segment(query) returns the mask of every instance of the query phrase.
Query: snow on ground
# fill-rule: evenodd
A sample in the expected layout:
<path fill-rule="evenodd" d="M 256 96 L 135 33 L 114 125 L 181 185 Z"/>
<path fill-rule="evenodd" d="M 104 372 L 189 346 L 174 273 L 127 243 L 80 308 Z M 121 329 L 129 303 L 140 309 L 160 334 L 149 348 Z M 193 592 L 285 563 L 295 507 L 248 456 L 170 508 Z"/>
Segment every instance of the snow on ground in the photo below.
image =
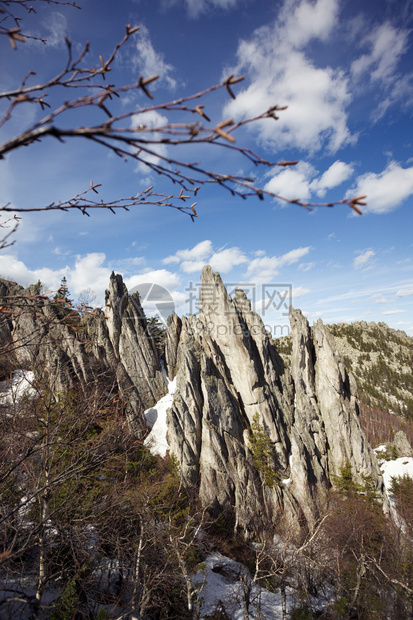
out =
<path fill-rule="evenodd" d="M 201 618 L 208 618 L 218 609 L 226 614 L 230 620 L 244 620 L 244 613 L 245 599 L 250 585 L 248 616 L 249 620 L 256 620 L 260 618 L 267 620 L 280 620 L 282 616 L 282 595 L 280 589 L 275 592 L 271 592 L 262 587 L 257 583 L 251 583 L 252 577 L 246 566 L 227 557 L 216 551 L 207 556 L 203 563 L 199 564 L 199 569 L 191 578 L 193 585 L 198 588 L 198 595 L 201 601 L 200 611 Z M 307 600 L 313 610 L 323 610 L 332 603 L 331 590 L 325 586 L 323 593 L 319 593 L 318 598 L 310 596 Z M 300 604 L 300 593 L 292 587 L 286 586 L 286 606 L 287 618 L 291 613 L 292 609 Z"/>
<path fill-rule="evenodd" d="M 152 430 L 144 442 L 148 447 L 153 455 L 158 455 L 164 458 L 170 447 L 166 439 L 167 427 L 166 417 L 168 408 L 172 406 L 174 395 L 176 388 L 176 377 L 172 382 L 168 378 L 165 370 L 162 366 L 162 372 L 169 392 L 155 404 L 154 407 L 147 409 L 144 413 L 146 421 Z"/>
<path fill-rule="evenodd" d="M 413 479 L 413 457 L 402 457 L 392 461 L 384 461 L 380 466 L 386 490 L 389 496 L 392 479 L 392 477 L 402 477 L 406 475 Z"/>
<path fill-rule="evenodd" d="M 0 381 L 0 406 L 5 406 L 10 407 L 20 400 L 24 397 L 32 398 L 36 395 L 36 391 L 33 387 L 34 375 L 33 371 L 21 370 L 22 369 L 13 371 L 11 380 Z"/>
<path fill-rule="evenodd" d="M 224 556 L 217 551 L 207 556 L 203 563 L 204 567 L 199 570 L 192 579 L 193 583 L 202 588 L 200 595 L 202 600 L 201 609 L 201 618 L 210 615 L 220 605 L 232 620 L 244 620 L 244 596 L 243 591 L 245 578 L 248 583 L 252 580 L 248 570 L 244 565 Z M 268 620 L 277 620 L 282 617 L 282 597 L 280 592 L 273 593 L 268 591 L 253 583 L 250 595 L 249 619 L 264 618 Z M 292 607 L 291 589 L 287 587 L 287 611 Z"/>
<path fill-rule="evenodd" d="M 390 489 L 392 485 L 392 478 L 402 477 L 407 476 L 413 479 L 413 457 L 401 457 L 394 460 L 382 460 L 379 453 L 387 451 L 387 446 L 383 444 L 374 449 L 375 452 L 379 460 L 380 469 L 382 474 L 386 493 L 388 498 L 391 512 L 396 523 L 404 530 L 405 528 L 405 523 L 397 511 Z"/>
<path fill-rule="evenodd" d="M 390 487 L 391 487 L 393 477 L 402 477 L 406 475 L 413 479 L 413 457 L 402 457 L 391 460 L 385 460 L 385 456 L 389 449 L 389 444 L 381 444 L 374 449 L 379 463 L 387 495 L 391 501 Z"/>

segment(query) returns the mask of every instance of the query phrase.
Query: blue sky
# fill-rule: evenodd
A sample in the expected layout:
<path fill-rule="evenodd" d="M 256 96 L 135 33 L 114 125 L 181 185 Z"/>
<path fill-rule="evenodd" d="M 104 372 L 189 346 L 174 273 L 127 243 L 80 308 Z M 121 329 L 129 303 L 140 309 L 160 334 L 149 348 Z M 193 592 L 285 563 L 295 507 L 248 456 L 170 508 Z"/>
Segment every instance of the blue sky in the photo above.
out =
<path fill-rule="evenodd" d="M 88 65 L 99 62 L 123 36 L 125 24 L 140 25 L 140 30 L 121 52 L 109 79 L 125 85 L 158 72 L 160 79 L 152 90 L 157 104 L 215 85 L 232 73 L 245 76 L 245 81 L 234 87 L 235 101 L 223 91 L 205 98 L 205 110 L 215 124 L 229 117 L 237 120 L 264 112 L 270 105 L 288 105 L 277 122 L 270 120 L 242 129 L 236 141 L 272 161 L 298 159 L 296 168 L 255 169 L 245 159 L 214 148 L 183 149 L 174 155 L 200 161 L 210 170 L 255 176 L 255 184 L 286 197 L 321 202 L 368 194 L 363 216 L 356 216 L 346 205 L 309 211 L 270 199 L 241 201 L 217 187 L 205 187 L 197 194 L 197 221 L 170 209 L 139 207 L 129 213 L 96 212 L 89 218 L 77 213 L 25 213 L 13 245 L 0 253 L 0 274 L 26 285 L 39 279 L 52 291 L 66 275 L 73 296 L 92 288 L 101 301 L 111 271 L 122 273 L 130 289 L 144 282 L 155 282 L 170 290 L 180 314 L 194 310 L 190 289 L 197 290 L 202 265 L 211 264 L 231 287 L 245 284 L 269 328 L 286 322 L 282 312 L 287 290 L 292 292 L 292 304 L 302 309 L 311 321 L 320 317 L 327 323 L 352 320 L 383 321 L 413 336 L 413 134 L 412 1 L 405 0 L 79 0 L 82 10 L 59 6 L 39 6 L 37 14 L 28 16 L 24 25 L 31 33 L 49 37 L 47 46 L 30 40 L 13 51 L 4 35 L 0 40 L 2 90 L 16 87 L 31 68 L 37 71 L 36 80 L 48 78 L 66 63 L 64 36 L 68 36 L 77 51 L 87 39 L 91 43 Z M 150 171 L 132 161 L 126 163 L 104 150 L 72 139 L 63 145 L 50 139 L 10 154 L 0 164 L 0 203 L 19 207 L 44 205 L 60 199 L 67 199 L 88 187 L 91 180 L 102 185 L 101 196 L 109 200 L 134 194 L 153 184 L 161 193 L 173 191 L 164 179 L 152 177 Z M 1 142 L 30 125 L 42 114 L 34 105 L 25 104 L 3 125 Z M 119 109 L 125 110 L 148 105 L 143 94 L 129 94 Z M 146 121 L 156 124 L 174 120 L 172 113 L 161 112 Z M 90 115 L 66 120 L 80 125 L 97 120 Z M 63 101 L 67 93 L 53 94 L 50 103 Z"/>

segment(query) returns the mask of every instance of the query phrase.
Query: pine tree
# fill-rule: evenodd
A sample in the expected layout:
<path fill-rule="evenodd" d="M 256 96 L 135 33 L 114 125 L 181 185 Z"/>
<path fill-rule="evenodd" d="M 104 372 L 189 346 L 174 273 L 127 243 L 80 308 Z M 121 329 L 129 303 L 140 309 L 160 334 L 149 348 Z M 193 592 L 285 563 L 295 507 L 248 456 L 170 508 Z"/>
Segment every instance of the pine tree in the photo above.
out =
<path fill-rule="evenodd" d="M 70 299 L 70 294 L 67 283 L 67 280 L 65 276 L 63 276 L 60 286 L 55 296 L 54 295 L 54 300 L 68 307 L 72 307 L 73 299 Z"/>
<path fill-rule="evenodd" d="M 154 343 L 159 354 L 163 353 L 166 331 L 164 325 L 161 320 L 157 317 L 150 317 L 146 319 L 147 321 L 147 326 L 150 337 L 153 339 Z"/>
<path fill-rule="evenodd" d="M 249 439 L 251 453 L 254 467 L 263 475 L 264 481 L 267 486 L 272 487 L 280 483 L 278 474 L 274 471 L 273 452 L 272 444 L 270 438 L 265 431 L 264 427 L 260 424 L 258 411 L 254 416 L 251 428 L 252 432 Z"/>

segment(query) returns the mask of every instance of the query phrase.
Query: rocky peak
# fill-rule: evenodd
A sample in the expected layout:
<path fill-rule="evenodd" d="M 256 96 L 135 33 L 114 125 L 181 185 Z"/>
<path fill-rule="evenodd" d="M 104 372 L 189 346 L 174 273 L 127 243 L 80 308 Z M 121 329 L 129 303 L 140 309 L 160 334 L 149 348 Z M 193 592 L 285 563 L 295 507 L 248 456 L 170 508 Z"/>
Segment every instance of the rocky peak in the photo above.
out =
<path fill-rule="evenodd" d="M 233 300 L 228 294 L 219 275 L 206 266 L 202 272 L 199 317 L 184 317 L 178 338 L 177 319 L 172 319 L 167 327 L 168 359 L 177 361 L 177 388 L 168 419 L 168 440 L 172 451 L 178 460 L 184 482 L 199 484 L 200 497 L 204 504 L 234 512 L 236 525 L 247 531 L 257 526 L 257 519 L 263 524 L 275 523 L 282 514 L 297 524 L 305 520 L 309 525 L 314 523 L 326 499 L 326 495 L 341 467 L 350 462 L 356 481 L 371 476 L 379 493 L 383 492 L 381 476 L 374 454 L 366 441 L 359 422 L 354 382 L 334 348 L 333 342 L 320 320 L 312 330 L 299 310 L 291 309 L 290 316 L 293 346 L 291 369 L 285 367 L 259 316 L 251 310 L 251 306 L 243 291 L 236 291 Z M 265 455 L 258 464 L 253 445 L 254 432 L 266 437 Z"/>
<path fill-rule="evenodd" d="M 121 276 L 112 273 L 105 299 L 105 313 L 97 312 L 82 315 L 44 297 L 34 295 L 33 287 L 24 290 L 13 283 L 1 284 L 0 295 L 10 307 L 12 319 L 0 326 L 1 347 L 9 341 L 14 347 L 17 366 L 34 370 L 39 379 L 47 376 L 52 389 L 58 392 L 66 390 L 76 382 L 83 387 L 105 376 L 110 385 L 116 384 L 128 404 L 127 408 L 131 429 L 143 424 L 143 411 L 162 397 L 166 390 L 155 345 L 149 335 L 144 314 L 137 295 L 129 295 Z M 17 295 L 24 300 L 17 303 Z"/>

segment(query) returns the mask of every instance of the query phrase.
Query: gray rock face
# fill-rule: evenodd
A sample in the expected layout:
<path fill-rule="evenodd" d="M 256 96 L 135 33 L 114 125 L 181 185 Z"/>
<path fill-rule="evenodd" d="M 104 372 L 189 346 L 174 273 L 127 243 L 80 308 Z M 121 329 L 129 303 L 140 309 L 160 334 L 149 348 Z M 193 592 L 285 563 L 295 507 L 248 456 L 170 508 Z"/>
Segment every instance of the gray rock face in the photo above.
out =
<path fill-rule="evenodd" d="M 13 327 L 11 315 L 7 312 L 0 312 L 0 380 L 7 379 L 10 377 L 10 372 L 16 365 L 16 358 L 13 344 L 12 331 Z M 19 298 L 24 290 L 21 286 L 6 280 L 0 279 L 0 305 L 7 309 L 10 298 Z"/>
<path fill-rule="evenodd" d="M 356 481 L 362 483 L 362 476 L 373 476 L 376 480 L 380 474 L 375 456 L 361 429 L 356 393 L 357 388 L 352 374 L 347 372 L 343 361 L 336 352 L 333 338 L 324 327 L 320 319 L 313 328 L 313 336 L 316 359 L 316 373 L 315 384 L 320 413 L 324 425 L 327 438 L 329 473 L 336 475 L 340 474 L 340 469 L 348 460 L 351 464 Z"/>
<path fill-rule="evenodd" d="M 177 356 L 178 346 L 182 325 L 181 319 L 174 312 L 167 318 L 167 327 L 168 327 L 166 335 L 165 352 L 165 360 L 168 371 L 169 380 L 173 380 L 177 372 Z"/>
<path fill-rule="evenodd" d="M 219 275 L 206 266 L 201 275 L 202 284 L 199 317 L 184 318 L 178 335 L 176 318 L 168 325 L 168 368 L 171 376 L 177 366 L 177 391 L 168 418 L 168 440 L 172 452 L 178 459 L 183 479 L 188 484 L 198 483 L 202 502 L 222 510 L 234 511 L 235 524 L 245 531 L 277 522 L 282 514 L 291 522 L 313 524 L 325 503 L 326 495 L 341 467 L 350 461 L 356 481 L 361 481 L 363 475 L 372 477 L 378 490 L 382 493 L 382 480 L 375 456 L 365 438 L 359 423 L 354 381 L 335 352 L 331 340 L 320 320 L 312 331 L 300 311 L 292 309 L 290 316 L 293 342 L 292 369 L 285 367 L 259 316 L 253 312 L 244 293 L 238 290 L 232 299 L 227 293 Z M 253 428 L 256 434 L 258 420 L 261 435 L 267 437 L 265 456 L 258 463 L 251 439 Z M 268 470 L 275 474 L 269 479 Z"/>
<path fill-rule="evenodd" d="M 121 277 L 112 273 L 105 301 L 105 313 L 97 312 L 81 316 L 69 311 L 60 304 L 36 296 L 34 287 L 16 289 L 15 283 L 1 284 L 0 297 L 12 308 L 11 319 L 1 325 L 1 347 L 11 340 L 18 366 L 33 369 L 38 378 L 47 377 L 51 388 L 57 392 L 63 391 L 72 386 L 75 381 L 83 387 L 104 377 L 109 385 L 116 384 L 128 404 L 127 409 L 128 418 L 132 428 L 143 422 L 142 412 L 162 397 L 166 391 L 155 346 L 147 330 L 146 321 L 137 295 L 129 296 Z"/>
<path fill-rule="evenodd" d="M 129 411 L 132 418 L 136 414 L 138 422 L 144 409 L 156 403 L 166 393 L 165 382 L 162 375 L 156 347 L 148 332 L 144 313 L 137 294 L 129 295 L 121 277 L 112 273 L 109 286 L 105 296 L 105 314 L 107 318 L 106 328 L 109 340 L 112 346 L 111 365 L 115 367 L 118 384 L 129 403 Z"/>
<path fill-rule="evenodd" d="M 396 448 L 399 457 L 413 457 L 413 449 L 408 440 L 406 435 L 404 431 L 397 431 L 394 437 L 394 444 Z"/>

